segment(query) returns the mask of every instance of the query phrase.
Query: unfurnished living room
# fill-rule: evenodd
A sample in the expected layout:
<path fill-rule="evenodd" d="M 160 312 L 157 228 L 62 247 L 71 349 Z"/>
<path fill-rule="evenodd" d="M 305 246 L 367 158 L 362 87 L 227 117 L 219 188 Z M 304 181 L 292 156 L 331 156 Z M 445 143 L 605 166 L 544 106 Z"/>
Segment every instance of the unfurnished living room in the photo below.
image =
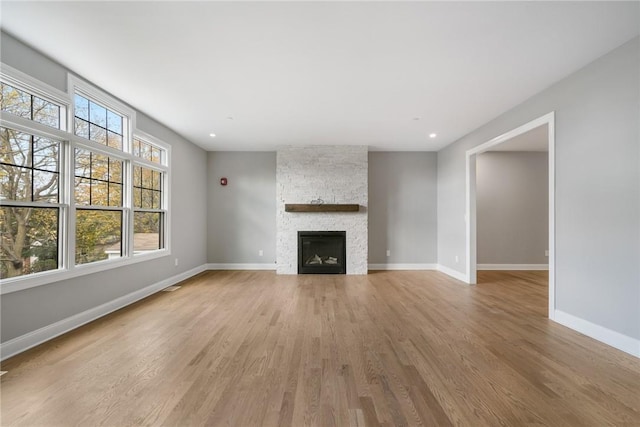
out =
<path fill-rule="evenodd" d="M 499 2 L 417 1 L 220 2 L 216 1 L 1 1 L 0 6 L 0 137 L 0 426 L 640 426 L 640 1 Z"/>

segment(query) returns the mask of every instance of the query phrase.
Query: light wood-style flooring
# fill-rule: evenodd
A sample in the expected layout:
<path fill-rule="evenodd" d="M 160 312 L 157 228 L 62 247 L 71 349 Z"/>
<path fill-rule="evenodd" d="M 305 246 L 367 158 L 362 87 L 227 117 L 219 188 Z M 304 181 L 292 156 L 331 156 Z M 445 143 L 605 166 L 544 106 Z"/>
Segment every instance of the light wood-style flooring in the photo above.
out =
<path fill-rule="evenodd" d="M 278 276 L 273 272 L 231 272 L 207 272 L 189 280 L 176 292 L 162 292 L 4 362 L 2 366 L 0 421 L 2 426 L 126 426 L 130 425 L 293 426 L 403 426 L 640 426 L 640 360 L 547 320 L 547 272 L 479 272 L 480 285 L 469 287 L 439 272 L 373 272 L 366 276 Z"/>

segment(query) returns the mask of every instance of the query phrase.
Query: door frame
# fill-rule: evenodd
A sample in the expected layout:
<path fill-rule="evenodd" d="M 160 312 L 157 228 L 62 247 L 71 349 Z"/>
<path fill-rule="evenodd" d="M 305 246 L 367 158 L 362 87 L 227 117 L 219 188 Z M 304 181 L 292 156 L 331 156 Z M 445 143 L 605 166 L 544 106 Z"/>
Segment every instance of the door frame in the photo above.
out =
<path fill-rule="evenodd" d="M 555 190 L 555 112 L 553 111 L 490 140 L 471 149 L 466 152 L 466 203 L 465 208 L 466 230 L 466 259 L 467 283 L 473 285 L 477 283 L 477 241 L 476 192 L 476 160 L 478 155 L 510 139 L 540 126 L 548 125 L 548 163 L 549 231 L 549 298 L 548 317 L 553 320 L 555 316 Z"/>

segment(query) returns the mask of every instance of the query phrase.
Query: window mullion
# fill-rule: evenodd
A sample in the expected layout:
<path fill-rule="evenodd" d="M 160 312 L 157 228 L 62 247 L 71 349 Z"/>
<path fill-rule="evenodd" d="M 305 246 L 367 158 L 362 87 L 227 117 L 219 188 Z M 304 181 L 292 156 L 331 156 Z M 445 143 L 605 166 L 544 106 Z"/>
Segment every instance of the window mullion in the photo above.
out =
<path fill-rule="evenodd" d="M 125 162 L 126 168 L 126 174 L 124 170 L 122 178 L 123 184 L 123 203 L 127 210 L 125 210 L 127 219 L 126 224 L 127 224 L 126 241 L 126 257 L 133 257 L 134 245 L 134 220 L 133 197 L 133 162 L 129 160 Z M 130 145 L 129 140 L 126 144 Z"/>
<path fill-rule="evenodd" d="M 27 166 L 30 170 L 29 171 L 31 183 L 30 188 L 30 202 L 34 202 L 35 174 L 34 168 L 35 164 L 34 159 L 34 136 L 30 134 L 29 143 L 29 152 L 30 160 L 29 158 L 30 165 L 28 162 Z"/>
<path fill-rule="evenodd" d="M 75 250 L 75 245 L 72 238 L 75 236 L 75 230 L 72 226 L 73 214 L 72 216 L 73 190 L 74 181 L 73 176 L 73 157 L 71 154 L 71 141 L 67 141 L 62 144 L 60 152 L 61 160 L 60 158 L 59 192 L 59 201 L 62 205 L 60 210 L 59 229 L 59 237 L 61 242 L 62 248 L 59 255 L 59 261 L 62 268 L 69 270 L 73 268 L 70 253 Z"/>

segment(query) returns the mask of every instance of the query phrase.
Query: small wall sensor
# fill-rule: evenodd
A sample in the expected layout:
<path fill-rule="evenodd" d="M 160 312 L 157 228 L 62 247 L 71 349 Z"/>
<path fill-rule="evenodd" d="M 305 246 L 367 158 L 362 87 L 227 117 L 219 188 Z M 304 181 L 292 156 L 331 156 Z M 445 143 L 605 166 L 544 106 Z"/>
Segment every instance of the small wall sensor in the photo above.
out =
<path fill-rule="evenodd" d="M 226 177 L 222 177 L 220 180 L 220 185 L 225 186 L 226 186 L 228 182 Z"/>

